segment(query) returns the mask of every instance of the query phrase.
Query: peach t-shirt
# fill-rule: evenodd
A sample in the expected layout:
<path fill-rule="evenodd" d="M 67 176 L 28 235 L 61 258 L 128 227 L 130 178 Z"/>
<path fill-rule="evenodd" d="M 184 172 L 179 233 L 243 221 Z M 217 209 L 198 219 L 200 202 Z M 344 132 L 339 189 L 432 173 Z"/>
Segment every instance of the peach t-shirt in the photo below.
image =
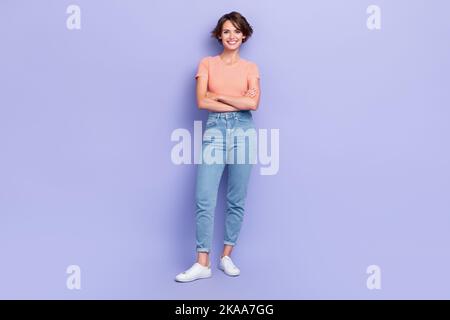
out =
<path fill-rule="evenodd" d="M 237 62 L 232 65 L 228 65 L 218 56 L 208 56 L 203 58 L 198 65 L 198 70 L 195 79 L 199 76 L 205 76 L 208 80 L 208 90 L 214 93 L 235 96 L 241 96 L 249 89 L 248 84 L 249 79 L 253 77 L 259 78 L 259 71 L 257 65 L 253 62 L 240 58 Z"/>

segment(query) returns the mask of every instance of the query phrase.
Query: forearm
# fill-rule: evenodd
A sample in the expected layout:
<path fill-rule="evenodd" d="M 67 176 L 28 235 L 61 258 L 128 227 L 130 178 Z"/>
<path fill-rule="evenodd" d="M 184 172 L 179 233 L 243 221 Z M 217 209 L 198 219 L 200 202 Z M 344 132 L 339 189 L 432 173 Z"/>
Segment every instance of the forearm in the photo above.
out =
<path fill-rule="evenodd" d="M 256 101 L 254 98 L 246 96 L 235 96 L 219 95 L 218 97 L 218 101 L 234 107 L 238 109 L 239 110 L 255 110 L 256 108 Z"/>
<path fill-rule="evenodd" d="M 229 112 L 237 111 L 241 110 L 231 105 L 209 98 L 204 97 L 199 103 L 198 106 L 201 109 L 210 111 L 215 112 Z"/>

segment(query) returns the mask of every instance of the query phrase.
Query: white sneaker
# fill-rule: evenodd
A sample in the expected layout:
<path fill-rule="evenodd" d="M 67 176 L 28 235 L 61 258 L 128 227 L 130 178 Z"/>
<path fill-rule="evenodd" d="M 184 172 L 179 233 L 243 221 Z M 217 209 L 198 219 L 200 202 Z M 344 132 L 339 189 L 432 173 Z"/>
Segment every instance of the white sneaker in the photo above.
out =
<path fill-rule="evenodd" d="M 240 271 L 235 265 L 229 256 L 225 256 L 220 259 L 219 268 L 220 269 L 224 271 L 225 273 L 226 274 L 230 276 L 238 276 L 240 273 Z"/>
<path fill-rule="evenodd" d="M 188 282 L 193 281 L 198 279 L 202 279 L 211 277 L 211 271 L 210 262 L 208 266 L 204 266 L 196 262 L 187 270 L 179 274 L 175 277 L 175 280 L 179 282 Z"/>

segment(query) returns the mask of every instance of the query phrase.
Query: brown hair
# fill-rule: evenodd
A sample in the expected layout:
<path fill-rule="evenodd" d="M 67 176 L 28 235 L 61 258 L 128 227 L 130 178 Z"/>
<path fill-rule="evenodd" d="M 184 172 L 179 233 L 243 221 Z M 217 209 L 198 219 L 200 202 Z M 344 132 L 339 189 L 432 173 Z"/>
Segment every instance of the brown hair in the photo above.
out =
<path fill-rule="evenodd" d="M 211 36 L 217 39 L 220 44 L 223 41 L 218 37 L 221 36 L 223 24 L 228 20 L 239 30 L 242 32 L 245 37 L 242 41 L 242 43 L 246 42 L 251 36 L 253 32 L 251 25 L 247 22 L 246 18 L 238 12 L 234 11 L 227 14 L 224 14 L 218 21 L 216 26 L 212 32 L 211 31 Z"/>

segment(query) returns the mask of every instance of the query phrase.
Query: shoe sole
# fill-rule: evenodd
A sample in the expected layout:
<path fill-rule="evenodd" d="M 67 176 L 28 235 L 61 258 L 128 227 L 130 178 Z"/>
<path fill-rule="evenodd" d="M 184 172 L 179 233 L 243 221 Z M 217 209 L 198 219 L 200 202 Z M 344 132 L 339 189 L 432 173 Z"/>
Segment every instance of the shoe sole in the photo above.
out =
<path fill-rule="evenodd" d="M 194 279 L 186 280 L 179 280 L 175 279 L 176 282 L 185 283 L 194 281 L 204 279 L 210 278 L 213 275 L 211 274 L 207 276 L 202 276 Z"/>

